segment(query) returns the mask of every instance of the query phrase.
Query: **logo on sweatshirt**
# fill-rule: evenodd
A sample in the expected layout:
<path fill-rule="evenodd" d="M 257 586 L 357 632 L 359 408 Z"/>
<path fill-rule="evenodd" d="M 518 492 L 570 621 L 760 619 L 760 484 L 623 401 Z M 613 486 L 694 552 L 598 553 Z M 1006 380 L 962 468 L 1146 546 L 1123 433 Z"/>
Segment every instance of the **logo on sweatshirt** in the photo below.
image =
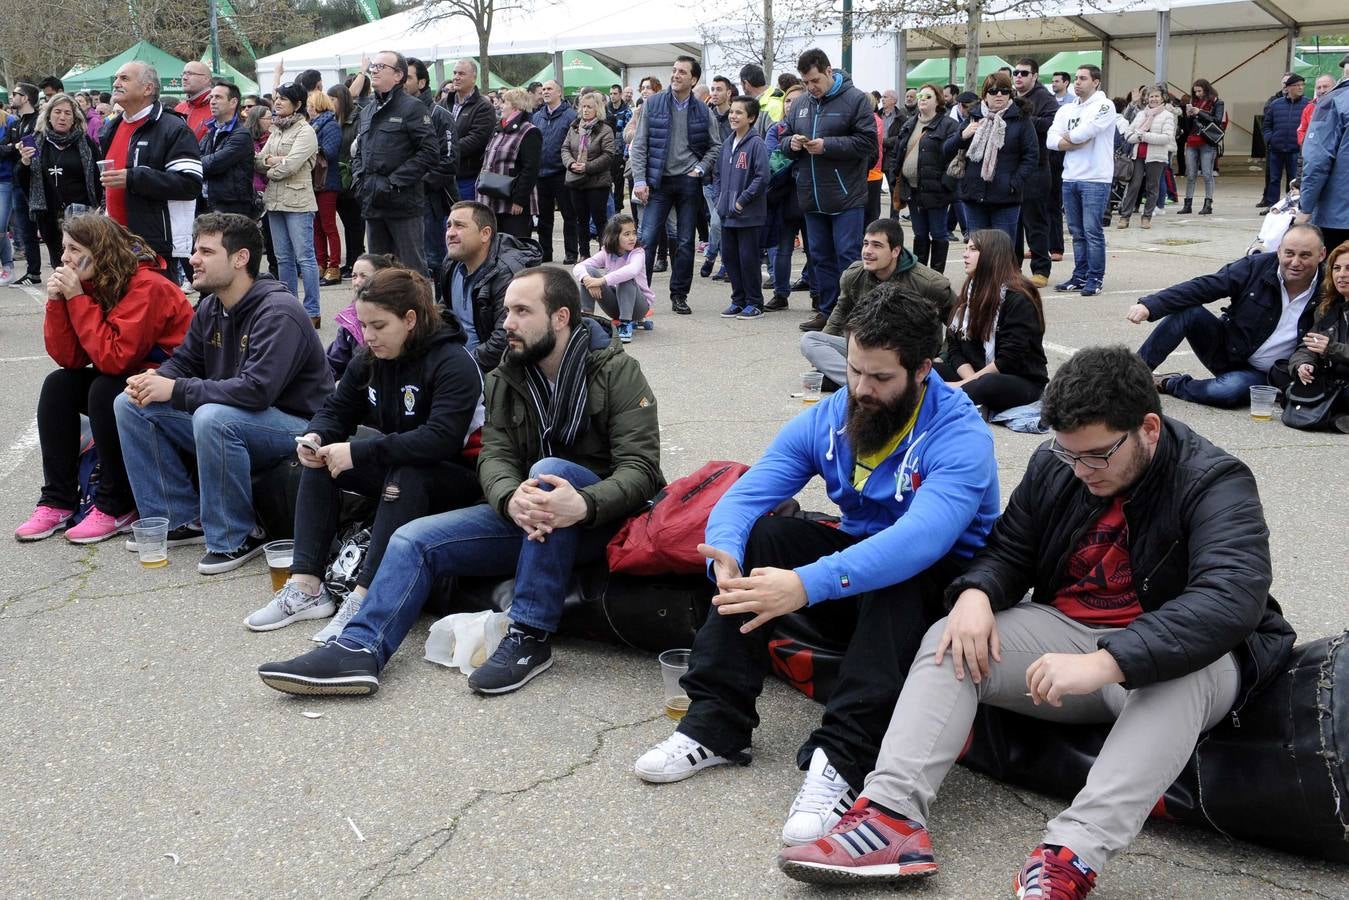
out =
<path fill-rule="evenodd" d="M 839 575 L 840 588 L 846 589 L 850 587 L 850 577 L 846 574 Z"/>
<path fill-rule="evenodd" d="M 409 384 L 403 386 L 402 392 L 405 415 L 412 415 L 415 413 L 417 398 L 420 388 L 415 385 Z"/>
<path fill-rule="evenodd" d="M 377 406 L 377 394 L 375 388 L 372 386 L 368 386 L 367 390 L 368 394 L 368 401 L 371 406 Z"/>

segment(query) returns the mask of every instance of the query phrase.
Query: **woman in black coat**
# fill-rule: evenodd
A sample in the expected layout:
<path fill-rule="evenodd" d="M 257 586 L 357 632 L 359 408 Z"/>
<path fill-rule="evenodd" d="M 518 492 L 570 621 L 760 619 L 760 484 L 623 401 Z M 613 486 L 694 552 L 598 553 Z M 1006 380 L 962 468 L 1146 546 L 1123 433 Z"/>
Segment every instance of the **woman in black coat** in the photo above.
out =
<path fill-rule="evenodd" d="M 104 199 L 96 165 L 100 155 L 98 145 L 87 136 L 85 116 L 73 98 L 62 92 L 52 97 L 38 115 L 35 130 L 36 142 L 34 148 L 20 147 L 20 160 L 29 174 L 27 185 L 30 213 L 53 261 L 59 260 L 62 252 L 62 230 L 60 224 L 67 213 L 74 215 L 99 208 Z"/>
<path fill-rule="evenodd" d="M 1014 99 L 1011 79 L 1003 72 L 998 72 L 984 80 L 982 102 L 971 110 L 971 119 L 960 133 L 948 141 L 947 148 L 953 155 L 958 150 L 966 151 L 965 175 L 958 184 L 957 192 L 966 214 L 967 234 L 982 229 L 995 228 L 1005 232 L 1015 241 L 1023 187 L 1038 172 L 1039 148 L 1035 127 L 1022 100 Z"/>
<path fill-rule="evenodd" d="M 887 174 L 900 199 L 908 204 L 914 234 L 913 251 L 918 261 L 940 272 L 944 270 L 949 246 L 948 217 L 950 204 L 954 201 L 954 179 L 946 175 L 946 168 L 956 151 L 952 148 L 948 154 L 946 143 L 960 132 L 959 125 L 946 114 L 940 90 L 932 85 L 924 85 L 918 92 L 917 114 L 894 122 L 891 127 L 892 159 L 893 170 Z"/>
<path fill-rule="evenodd" d="M 1010 239 L 1000 230 L 986 229 L 972 232 L 964 250 L 964 266 L 967 276 L 947 326 L 946 345 L 935 367 L 943 380 L 964 390 L 972 401 L 992 413 L 1038 401 L 1048 380 L 1043 338 L 1045 326 L 1042 304 L 1037 288 L 1023 276 Z"/>

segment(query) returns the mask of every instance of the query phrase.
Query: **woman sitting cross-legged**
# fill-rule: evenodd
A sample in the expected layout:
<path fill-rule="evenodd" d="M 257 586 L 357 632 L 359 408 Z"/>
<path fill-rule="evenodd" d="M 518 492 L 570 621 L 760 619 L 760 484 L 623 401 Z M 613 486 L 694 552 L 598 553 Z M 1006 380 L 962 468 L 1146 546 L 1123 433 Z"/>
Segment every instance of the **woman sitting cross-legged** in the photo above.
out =
<path fill-rule="evenodd" d="M 46 377 L 39 396 L 37 414 L 44 482 L 36 510 L 14 533 L 19 542 L 45 539 L 68 525 L 79 503 L 80 414 L 87 414 L 100 462 L 100 475 L 93 506 L 83 520 L 65 532 L 68 541 L 90 544 L 129 530 L 136 517 L 135 504 L 125 468 L 113 410 L 113 400 L 124 391 L 128 376 L 163 363 L 181 343 L 194 313 L 178 286 L 159 274 L 163 264 L 144 241 L 107 216 L 92 212 L 70 217 L 62 223 L 61 264 L 48 279 L 44 336 L 47 352 L 60 367 Z"/>
<path fill-rule="evenodd" d="M 370 542 L 356 580 L 356 587 L 331 623 L 313 638 L 320 642 L 338 634 L 358 609 L 395 530 L 414 519 L 476 503 L 481 493 L 472 460 L 466 459 L 465 446 L 481 427 L 484 417 L 481 370 L 465 348 L 465 333 L 456 318 L 436 307 L 430 283 L 421 275 L 399 267 L 377 271 L 355 301 L 365 346 L 355 355 L 334 392 L 312 420 L 296 452 L 304 467 L 297 499 L 292 577 L 270 602 L 244 620 L 249 630 L 269 631 L 298 621 L 332 616 L 335 607 L 322 581 L 329 549 L 339 527 L 340 495 L 343 490 L 378 498 Z M 362 423 L 379 431 L 374 437 L 352 436 Z"/>
<path fill-rule="evenodd" d="M 964 265 L 967 275 L 948 325 L 946 343 L 941 359 L 935 364 L 942 379 L 964 390 L 974 403 L 992 413 L 1038 401 L 1048 380 L 1047 362 L 1043 346 L 1045 323 L 1039 291 L 1021 272 L 1008 235 L 999 229 L 985 229 L 973 232 L 964 249 Z"/>

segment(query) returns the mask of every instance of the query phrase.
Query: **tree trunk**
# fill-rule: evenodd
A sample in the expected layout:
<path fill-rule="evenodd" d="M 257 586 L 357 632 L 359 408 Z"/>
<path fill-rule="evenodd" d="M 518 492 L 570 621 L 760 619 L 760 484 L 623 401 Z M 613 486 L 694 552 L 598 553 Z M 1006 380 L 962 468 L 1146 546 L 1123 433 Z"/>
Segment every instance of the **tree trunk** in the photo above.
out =
<path fill-rule="evenodd" d="M 490 36 L 490 28 L 486 29 L 479 27 L 478 32 L 479 42 L 480 90 L 484 95 L 490 90 L 489 48 Z"/>
<path fill-rule="evenodd" d="M 981 31 L 983 0 L 970 0 L 966 33 L 966 73 L 964 81 L 965 89 L 978 93 L 977 83 L 981 45 Z"/>
<path fill-rule="evenodd" d="M 764 37 L 762 57 L 762 63 L 766 79 L 771 80 L 775 57 L 775 27 L 773 5 L 774 0 L 763 0 L 763 29 Z"/>

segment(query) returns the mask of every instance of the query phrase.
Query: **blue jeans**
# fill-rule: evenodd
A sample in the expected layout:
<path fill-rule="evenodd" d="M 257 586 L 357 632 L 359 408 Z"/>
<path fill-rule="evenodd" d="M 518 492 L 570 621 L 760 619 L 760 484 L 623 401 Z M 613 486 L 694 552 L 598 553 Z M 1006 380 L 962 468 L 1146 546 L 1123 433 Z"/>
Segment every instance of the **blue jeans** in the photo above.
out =
<path fill-rule="evenodd" d="M 848 265 L 860 258 L 860 247 L 863 234 L 865 209 L 857 206 L 833 215 L 818 213 L 806 213 L 804 217 L 810 250 L 813 275 L 810 283 L 819 293 L 818 311 L 828 317 L 839 296 L 839 277 Z"/>
<path fill-rule="evenodd" d="M 698 216 L 697 205 L 704 202 L 699 179 L 685 175 L 667 175 L 663 176 L 661 189 L 651 189 L 641 219 L 640 242 L 647 249 L 646 260 L 648 283 L 652 282 L 657 233 L 657 229 L 663 226 L 672 208 L 677 211 L 677 234 L 671 247 L 670 296 L 687 297 L 692 284 L 695 230 Z"/>
<path fill-rule="evenodd" d="M 1021 208 L 1020 204 L 998 204 L 964 203 L 964 211 L 967 230 L 966 234 L 985 229 L 994 229 L 1006 232 L 1015 245 Z"/>
<path fill-rule="evenodd" d="M 1074 258 L 1073 281 L 1100 284 L 1104 279 L 1106 258 L 1103 220 L 1109 200 L 1110 184 L 1104 182 L 1064 181 L 1062 186 L 1063 206 L 1072 242 Z"/>
<path fill-rule="evenodd" d="M 1171 393 L 1180 399 L 1215 407 L 1234 408 L 1248 403 L 1250 386 L 1268 384 L 1267 374 L 1244 364 L 1233 367 L 1226 356 L 1226 330 L 1221 320 L 1202 306 L 1196 306 L 1168 315 L 1161 319 L 1139 349 L 1138 354 L 1154 370 L 1177 348 L 1182 340 L 1187 340 L 1199 361 L 1216 376 L 1210 379 L 1196 379 L 1188 375 L 1182 375 L 1171 382 Z"/>
<path fill-rule="evenodd" d="M 12 184 L 13 194 L 12 200 L 14 224 L 25 253 L 27 273 L 36 276 L 41 273 L 41 244 L 38 239 L 36 228 L 30 216 L 27 194 L 16 184 Z M 9 223 L 7 218 L 3 227 L 7 227 Z M 59 264 L 59 260 L 52 260 L 53 263 Z"/>
<path fill-rule="evenodd" d="M 1285 151 L 1267 150 L 1267 179 L 1262 201 L 1263 205 L 1268 206 L 1278 201 L 1283 192 L 1287 191 L 1292 180 L 1298 176 L 1299 162 L 1299 151 L 1295 149 Z"/>
<path fill-rule="evenodd" d="M 948 225 L 949 206 L 942 206 L 929 208 L 910 203 L 909 208 L 915 243 L 921 238 L 926 238 L 931 241 L 948 241 L 950 236 Z"/>
<path fill-rule="evenodd" d="M 709 212 L 709 238 L 704 256 L 709 259 L 715 258 L 721 252 L 722 232 L 721 220 L 717 208 L 717 200 L 715 184 L 709 183 L 703 186 L 702 190 Z"/>
<path fill-rule="evenodd" d="M 433 284 L 438 284 L 447 253 L 446 235 L 447 217 L 437 215 L 428 207 L 424 215 L 425 229 L 425 262 Z"/>
<path fill-rule="evenodd" d="M 526 540 L 523 530 L 485 503 L 415 520 L 395 531 L 360 609 L 341 634 L 342 642 L 371 650 L 382 669 L 402 642 L 422 610 L 437 578 L 444 576 L 515 576 L 514 596 L 509 612 L 511 621 L 553 633 L 558 628 L 571 572 L 577 563 L 600 559 L 619 523 L 597 528 L 570 527 L 556 530 L 542 542 Z M 559 475 L 577 488 L 593 485 L 600 479 L 588 469 L 558 458 L 544 458 L 530 468 L 530 478 L 545 474 Z"/>
<path fill-rule="evenodd" d="M 307 314 L 313 318 L 322 314 L 319 302 L 319 276 L 313 241 L 313 212 L 285 212 L 269 211 L 268 218 L 279 269 L 278 276 L 291 292 L 297 295 L 297 264 L 304 288 L 303 305 Z"/>
<path fill-rule="evenodd" d="M 1195 194 L 1196 179 L 1202 174 L 1206 200 L 1212 200 L 1215 192 L 1215 184 L 1216 146 L 1207 144 L 1201 147 L 1184 146 L 1186 170 L 1185 200 L 1191 201 Z"/>
<path fill-rule="evenodd" d="M 8 234 L 8 229 L 12 207 L 14 186 L 12 181 L 0 181 L 0 266 L 6 269 L 11 269 L 13 265 L 13 249 Z"/>
<path fill-rule="evenodd" d="M 476 190 L 477 174 L 465 177 L 457 177 L 456 182 L 460 201 L 473 200 L 476 195 Z"/>
<path fill-rule="evenodd" d="M 307 419 L 272 408 L 258 411 L 218 404 L 204 404 L 191 414 L 164 403 L 154 403 L 142 408 L 120 393 L 113 404 L 124 459 L 140 517 L 162 516 L 169 518 L 170 530 L 201 520 L 208 551 L 229 553 L 241 547 L 256 522 L 252 501 L 251 473 L 294 454 L 294 437 L 306 431 Z M 182 455 L 195 455 L 201 495 L 194 489 Z"/>

